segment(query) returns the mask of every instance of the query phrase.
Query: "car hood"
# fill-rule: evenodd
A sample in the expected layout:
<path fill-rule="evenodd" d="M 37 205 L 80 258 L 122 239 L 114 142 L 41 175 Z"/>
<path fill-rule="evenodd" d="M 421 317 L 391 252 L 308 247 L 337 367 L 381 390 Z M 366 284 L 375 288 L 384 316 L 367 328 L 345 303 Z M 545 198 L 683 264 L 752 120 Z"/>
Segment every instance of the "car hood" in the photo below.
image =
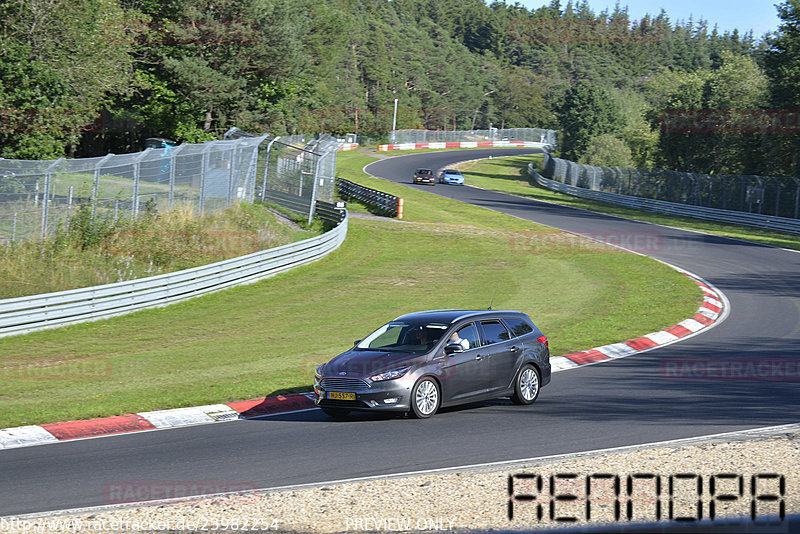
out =
<path fill-rule="evenodd" d="M 364 350 L 350 350 L 335 357 L 325 365 L 324 376 L 344 376 L 356 378 L 367 378 L 381 372 L 413 364 L 424 356 L 416 354 L 410 354 L 406 352 L 395 352 Z"/>

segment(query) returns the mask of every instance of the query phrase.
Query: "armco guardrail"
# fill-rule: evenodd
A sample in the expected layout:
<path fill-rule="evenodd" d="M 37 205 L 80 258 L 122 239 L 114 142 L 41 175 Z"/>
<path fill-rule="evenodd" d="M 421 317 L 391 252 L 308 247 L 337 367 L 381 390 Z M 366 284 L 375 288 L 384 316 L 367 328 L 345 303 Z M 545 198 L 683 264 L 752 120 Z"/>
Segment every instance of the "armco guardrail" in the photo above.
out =
<path fill-rule="evenodd" d="M 59 292 L 0 300 L 0 336 L 19 334 L 119 315 L 147 308 L 158 307 L 230 287 L 253 282 L 320 258 L 335 250 L 345 239 L 347 232 L 347 220 L 346 216 L 334 230 L 305 240 L 231 259 L 195 268 L 136 280 Z"/>
<path fill-rule="evenodd" d="M 528 172 L 542 186 L 552 190 L 578 197 L 606 202 L 642 210 L 657 212 L 672 215 L 683 216 L 721 222 L 736 224 L 800 234 L 800 220 L 782 217 L 690 205 L 626 195 L 604 191 L 593 190 L 579 187 L 549 179 L 539 174 L 531 163 L 528 168 Z"/>
<path fill-rule="evenodd" d="M 353 198 L 386 214 L 392 217 L 402 218 L 403 206 L 403 199 L 380 191 L 356 184 L 345 179 L 337 178 L 336 183 L 337 191 L 342 198 Z"/>

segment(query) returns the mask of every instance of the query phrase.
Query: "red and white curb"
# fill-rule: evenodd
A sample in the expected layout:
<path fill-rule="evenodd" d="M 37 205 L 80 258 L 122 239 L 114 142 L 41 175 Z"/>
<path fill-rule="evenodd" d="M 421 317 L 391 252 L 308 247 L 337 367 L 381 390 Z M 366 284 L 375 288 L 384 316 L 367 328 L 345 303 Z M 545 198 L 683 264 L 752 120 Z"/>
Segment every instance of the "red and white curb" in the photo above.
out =
<path fill-rule="evenodd" d="M 387 144 L 378 146 L 378 151 L 405 150 L 435 149 L 458 148 L 473 148 L 514 147 L 537 148 L 542 148 L 550 145 L 542 142 L 520 141 L 475 141 L 471 142 L 440 142 L 418 143 Z"/>
<path fill-rule="evenodd" d="M 147 431 L 252 418 L 296 412 L 315 408 L 313 392 L 286 395 L 202 406 L 153 411 L 101 418 L 0 429 L 0 450 L 80 439 L 99 437 L 141 431 Z M 693 316 L 671 327 L 634 339 L 550 358 L 552 371 L 557 372 L 633 355 L 671 344 L 694 335 L 720 322 L 727 316 L 729 305 L 724 294 L 700 278 L 688 272 L 678 269 L 682 273 L 691 278 L 701 287 L 704 293 L 704 300 L 699 310 Z"/>
<path fill-rule="evenodd" d="M 133 432 L 153 430 L 253 418 L 299 411 L 314 408 L 313 393 L 301 393 L 211 405 L 163 410 L 84 420 L 0 429 L 0 450 L 78 439 L 91 438 Z"/>
<path fill-rule="evenodd" d="M 724 294 L 702 279 L 681 269 L 676 270 L 694 280 L 703 291 L 704 297 L 702 305 L 693 316 L 671 327 L 630 340 L 554 357 L 550 359 L 553 372 L 564 370 L 614 359 L 622 358 L 674 343 L 691 336 L 711 327 L 725 318 L 729 309 L 727 299 Z"/>

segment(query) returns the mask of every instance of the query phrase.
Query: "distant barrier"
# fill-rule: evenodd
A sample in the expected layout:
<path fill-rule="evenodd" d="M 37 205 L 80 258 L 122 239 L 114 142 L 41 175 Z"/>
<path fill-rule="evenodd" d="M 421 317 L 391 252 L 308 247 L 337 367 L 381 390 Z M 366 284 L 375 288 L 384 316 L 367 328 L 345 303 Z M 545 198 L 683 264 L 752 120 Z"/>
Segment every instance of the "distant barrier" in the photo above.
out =
<path fill-rule="evenodd" d="M 751 213 L 698 206 L 621 194 L 605 191 L 588 189 L 560 182 L 544 177 L 535 170 L 535 166 L 532 162 L 528 167 L 528 172 L 540 185 L 549 189 L 582 198 L 601 201 L 647 211 L 657 212 L 672 215 L 689 217 L 713 221 L 736 224 L 800 234 L 800 220 L 755 213 Z"/>
<path fill-rule="evenodd" d="M 589 190 L 602 191 L 679 204 L 759 215 L 755 220 L 762 220 L 771 217 L 800 219 L 800 179 L 792 177 L 780 177 L 749 175 L 721 175 L 681 172 L 662 169 L 642 169 L 622 167 L 601 167 L 582 164 L 544 154 L 541 173 L 544 177 L 566 184 Z M 742 216 L 742 220 L 751 220 L 750 216 Z"/>
<path fill-rule="evenodd" d="M 463 142 L 445 142 L 411 143 L 387 144 L 378 146 L 378 151 L 407 150 L 465 148 L 510 148 L 514 147 L 525 148 L 547 148 L 551 146 L 550 144 L 533 141 L 465 141 Z"/>
<path fill-rule="evenodd" d="M 402 219 L 403 211 L 403 199 L 380 191 L 356 184 L 345 179 L 337 178 L 336 183 L 337 190 L 340 196 L 346 199 L 350 198 L 355 199 L 390 217 L 396 217 Z"/>
<path fill-rule="evenodd" d="M 500 143 L 532 143 L 543 146 L 556 146 L 556 132 L 552 130 L 536 128 L 491 128 L 483 130 L 423 130 L 415 129 L 395 130 L 390 133 L 390 143 L 396 144 L 465 143 L 481 143 L 485 142 Z M 440 148 L 452 148 L 444 146 Z"/>

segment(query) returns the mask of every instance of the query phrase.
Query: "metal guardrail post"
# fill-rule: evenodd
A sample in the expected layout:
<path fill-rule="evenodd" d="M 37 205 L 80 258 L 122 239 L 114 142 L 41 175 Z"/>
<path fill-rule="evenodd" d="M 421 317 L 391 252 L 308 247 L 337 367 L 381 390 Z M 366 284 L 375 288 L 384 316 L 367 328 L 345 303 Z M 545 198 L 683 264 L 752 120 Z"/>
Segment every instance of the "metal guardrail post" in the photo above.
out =
<path fill-rule="evenodd" d="M 52 170 L 66 158 L 59 158 L 48 167 L 45 172 L 45 177 L 43 197 L 43 207 L 41 229 L 41 235 L 42 239 L 46 238 L 47 232 L 49 200 L 50 193 L 51 177 Z"/>

